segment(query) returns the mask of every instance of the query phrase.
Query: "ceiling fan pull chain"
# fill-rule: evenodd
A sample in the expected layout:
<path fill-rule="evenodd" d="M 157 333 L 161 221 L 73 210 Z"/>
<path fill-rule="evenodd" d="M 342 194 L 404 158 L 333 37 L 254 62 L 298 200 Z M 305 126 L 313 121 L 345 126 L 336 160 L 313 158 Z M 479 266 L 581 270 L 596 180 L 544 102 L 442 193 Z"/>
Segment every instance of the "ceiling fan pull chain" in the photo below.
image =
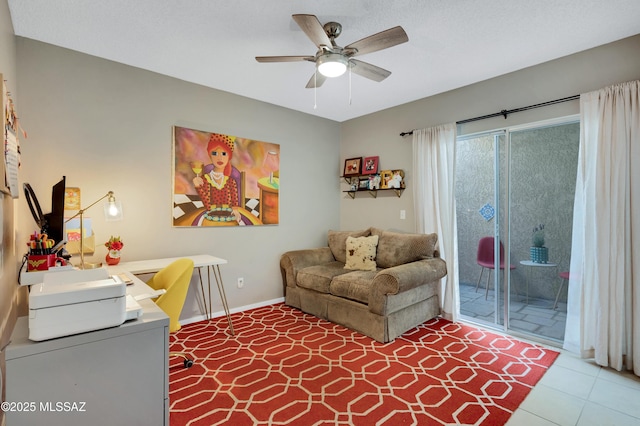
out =
<path fill-rule="evenodd" d="M 317 109 L 317 67 L 314 73 L 314 110 Z"/>
<path fill-rule="evenodd" d="M 351 107 L 352 101 L 352 83 L 351 76 L 352 78 L 351 66 L 349 66 L 349 104 Z"/>

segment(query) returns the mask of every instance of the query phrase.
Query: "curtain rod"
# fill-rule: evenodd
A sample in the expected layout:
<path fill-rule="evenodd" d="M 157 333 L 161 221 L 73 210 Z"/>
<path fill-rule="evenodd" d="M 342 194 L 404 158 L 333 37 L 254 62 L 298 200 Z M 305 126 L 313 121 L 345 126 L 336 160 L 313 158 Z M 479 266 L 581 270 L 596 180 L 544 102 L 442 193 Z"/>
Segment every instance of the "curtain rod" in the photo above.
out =
<path fill-rule="evenodd" d="M 482 120 L 499 116 L 504 116 L 505 120 L 509 114 L 515 113 L 537 108 L 556 104 L 579 99 L 580 95 L 575 95 L 563 98 L 528 106 L 514 109 L 510 110 L 503 110 L 499 112 L 482 116 L 472 118 L 458 121 L 456 123 L 457 125 Z M 414 131 L 412 130 L 405 132 L 401 132 L 400 136 L 412 135 Z"/>

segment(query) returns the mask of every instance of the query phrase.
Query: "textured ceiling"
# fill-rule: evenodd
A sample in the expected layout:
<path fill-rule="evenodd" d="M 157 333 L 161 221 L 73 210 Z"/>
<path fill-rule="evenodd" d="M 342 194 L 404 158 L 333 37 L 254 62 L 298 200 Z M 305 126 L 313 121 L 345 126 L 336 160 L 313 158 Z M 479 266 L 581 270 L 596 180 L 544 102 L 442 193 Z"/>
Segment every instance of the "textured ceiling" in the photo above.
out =
<path fill-rule="evenodd" d="M 224 0 L 8 0 L 16 35 L 59 46 L 340 122 L 470 84 L 640 33 L 640 0 L 632 0 L 339 0 Z M 408 35 L 410 42 L 357 58 L 391 71 L 392 75 L 379 84 L 354 74 L 328 80 L 316 91 L 304 87 L 315 70 L 311 62 L 257 63 L 254 56 L 293 55 L 315 55 L 316 48 L 291 18 L 291 14 L 315 14 L 321 22 L 338 21 L 344 28 L 336 43 L 342 46 L 400 24 Z"/>

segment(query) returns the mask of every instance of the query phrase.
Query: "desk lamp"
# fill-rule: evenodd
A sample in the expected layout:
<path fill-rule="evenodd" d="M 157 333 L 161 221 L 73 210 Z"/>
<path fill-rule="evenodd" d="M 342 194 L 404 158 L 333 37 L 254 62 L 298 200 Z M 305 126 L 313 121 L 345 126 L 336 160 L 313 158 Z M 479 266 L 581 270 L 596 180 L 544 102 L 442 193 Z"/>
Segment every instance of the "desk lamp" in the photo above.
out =
<path fill-rule="evenodd" d="M 85 208 L 78 211 L 75 215 L 68 219 L 65 223 L 79 216 L 80 218 L 80 256 L 81 258 L 80 269 L 91 269 L 101 267 L 102 263 L 94 264 L 84 262 L 84 243 L 83 220 L 84 212 L 95 205 L 103 199 L 108 198 L 107 202 L 104 206 L 105 218 L 108 221 L 122 220 L 122 209 L 120 203 L 116 201 L 113 191 L 109 191 L 109 192 Z"/>

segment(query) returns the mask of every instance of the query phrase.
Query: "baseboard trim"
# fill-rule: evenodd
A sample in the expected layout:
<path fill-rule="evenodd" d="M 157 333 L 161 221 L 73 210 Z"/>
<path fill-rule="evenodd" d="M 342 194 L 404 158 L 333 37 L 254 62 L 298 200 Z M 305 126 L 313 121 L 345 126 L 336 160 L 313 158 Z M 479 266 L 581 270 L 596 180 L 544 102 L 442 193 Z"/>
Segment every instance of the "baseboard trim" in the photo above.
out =
<path fill-rule="evenodd" d="M 274 299 L 230 309 L 230 314 L 246 311 L 271 305 L 278 303 L 281 303 L 285 301 L 284 297 Z M 180 318 L 180 324 L 185 325 L 201 321 L 206 320 L 206 315 L 199 315 L 197 316 L 184 319 Z M 211 317 L 213 318 L 224 317 L 225 315 L 224 309 L 223 311 L 212 312 Z"/>

